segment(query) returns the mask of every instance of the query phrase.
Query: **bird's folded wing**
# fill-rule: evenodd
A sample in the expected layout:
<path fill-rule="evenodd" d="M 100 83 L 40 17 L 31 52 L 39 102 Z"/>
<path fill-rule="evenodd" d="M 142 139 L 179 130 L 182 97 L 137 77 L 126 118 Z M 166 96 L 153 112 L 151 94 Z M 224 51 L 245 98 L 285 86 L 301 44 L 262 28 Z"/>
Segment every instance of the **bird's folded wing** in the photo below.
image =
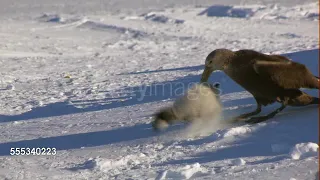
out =
<path fill-rule="evenodd" d="M 256 61 L 256 62 L 253 66 L 258 75 L 265 79 L 269 81 L 271 81 L 280 87 L 288 89 L 289 88 L 300 88 L 306 83 L 306 79 L 308 78 L 312 78 L 312 75 L 306 67 L 302 64 L 290 61 L 291 62 L 280 62 L 260 61 Z"/>

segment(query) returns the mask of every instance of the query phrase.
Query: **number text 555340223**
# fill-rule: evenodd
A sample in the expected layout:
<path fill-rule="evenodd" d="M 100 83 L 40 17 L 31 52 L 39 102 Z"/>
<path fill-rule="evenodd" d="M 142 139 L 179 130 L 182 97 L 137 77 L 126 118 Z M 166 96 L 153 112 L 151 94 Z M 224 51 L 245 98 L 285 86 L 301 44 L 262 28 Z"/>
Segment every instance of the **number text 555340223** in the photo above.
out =
<path fill-rule="evenodd" d="M 56 155 L 57 153 L 57 152 L 56 148 L 48 147 L 47 147 L 27 148 L 29 147 L 25 148 L 10 148 L 10 155 L 15 156 L 24 156 L 33 155 L 38 156 L 45 155 L 43 156 L 50 155 Z"/>

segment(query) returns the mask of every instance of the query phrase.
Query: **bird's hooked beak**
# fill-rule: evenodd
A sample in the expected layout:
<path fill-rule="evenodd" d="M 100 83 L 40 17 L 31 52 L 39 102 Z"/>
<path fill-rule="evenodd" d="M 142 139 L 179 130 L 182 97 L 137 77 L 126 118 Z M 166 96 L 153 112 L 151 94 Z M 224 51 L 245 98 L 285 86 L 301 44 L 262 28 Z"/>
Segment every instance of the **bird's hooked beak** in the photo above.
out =
<path fill-rule="evenodd" d="M 202 74 L 201 81 L 202 82 L 207 82 L 210 76 L 213 71 L 213 69 L 209 67 L 205 67 L 205 68 Z"/>

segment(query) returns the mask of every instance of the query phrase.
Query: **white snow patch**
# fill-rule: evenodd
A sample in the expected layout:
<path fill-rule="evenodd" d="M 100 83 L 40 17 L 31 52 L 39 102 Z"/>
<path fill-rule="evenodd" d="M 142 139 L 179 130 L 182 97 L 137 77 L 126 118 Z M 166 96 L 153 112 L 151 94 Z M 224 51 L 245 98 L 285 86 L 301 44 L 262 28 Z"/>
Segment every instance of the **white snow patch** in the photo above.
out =
<path fill-rule="evenodd" d="M 241 166 L 246 164 L 246 161 L 241 158 L 237 158 L 239 159 L 235 159 L 231 161 L 232 165 L 237 166 Z"/>
<path fill-rule="evenodd" d="M 230 137 L 242 135 L 249 133 L 253 132 L 251 131 L 253 130 L 249 127 L 245 126 L 240 126 L 242 127 L 237 127 L 229 129 L 225 132 L 224 131 L 223 137 Z"/>
<path fill-rule="evenodd" d="M 142 163 L 140 162 L 146 158 L 146 155 L 142 153 L 141 154 L 135 155 L 128 155 L 121 158 L 115 159 L 110 159 L 100 158 L 100 157 L 95 159 L 94 161 L 96 162 L 97 169 L 101 170 L 99 171 L 107 172 L 112 169 L 124 168 L 127 169 L 140 164 Z"/>
<path fill-rule="evenodd" d="M 277 5 L 269 6 L 263 9 L 259 14 L 261 14 L 260 19 L 297 19 L 314 20 L 318 20 L 319 16 L 318 7 L 319 7 L 319 3 L 317 1 L 316 3 L 312 3 L 290 7 L 281 7 Z"/>
<path fill-rule="evenodd" d="M 14 121 L 13 124 L 16 125 L 23 124 L 25 122 L 21 121 Z"/>
<path fill-rule="evenodd" d="M 295 160 L 299 160 L 300 158 L 304 158 L 312 156 L 317 156 L 318 154 L 318 148 L 319 148 L 318 144 L 310 142 L 308 143 L 304 143 L 296 144 L 291 150 L 290 154 L 291 158 Z"/>
<path fill-rule="evenodd" d="M 166 175 L 165 178 L 168 179 L 191 179 L 189 178 L 196 176 L 199 172 L 199 174 L 204 173 L 206 172 L 204 168 L 199 165 L 201 164 L 198 163 L 196 163 L 192 165 L 186 165 L 186 166 L 182 168 L 178 168 L 177 170 L 168 170 L 167 172 L 163 172 L 162 175 L 164 174 Z M 159 175 L 158 177 L 160 177 Z"/>

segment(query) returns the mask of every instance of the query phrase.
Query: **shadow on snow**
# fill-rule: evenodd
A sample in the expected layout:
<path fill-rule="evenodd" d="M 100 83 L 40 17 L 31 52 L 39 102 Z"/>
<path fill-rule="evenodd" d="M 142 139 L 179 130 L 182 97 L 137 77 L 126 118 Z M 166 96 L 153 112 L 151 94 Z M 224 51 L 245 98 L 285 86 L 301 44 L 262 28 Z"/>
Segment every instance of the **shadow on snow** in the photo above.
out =
<path fill-rule="evenodd" d="M 84 133 L 67 135 L 62 136 L 50 137 L 28 140 L 24 140 L 15 142 L 0 143 L 0 156 L 9 155 L 10 148 L 25 148 L 50 147 L 55 148 L 58 150 L 79 149 L 83 147 L 94 147 L 98 146 L 124 142 L 151 137 L 158 134 L 151 130 L 149 124 L 141 124 L 133 126 L 103 131 L 101 131 Z"/>

